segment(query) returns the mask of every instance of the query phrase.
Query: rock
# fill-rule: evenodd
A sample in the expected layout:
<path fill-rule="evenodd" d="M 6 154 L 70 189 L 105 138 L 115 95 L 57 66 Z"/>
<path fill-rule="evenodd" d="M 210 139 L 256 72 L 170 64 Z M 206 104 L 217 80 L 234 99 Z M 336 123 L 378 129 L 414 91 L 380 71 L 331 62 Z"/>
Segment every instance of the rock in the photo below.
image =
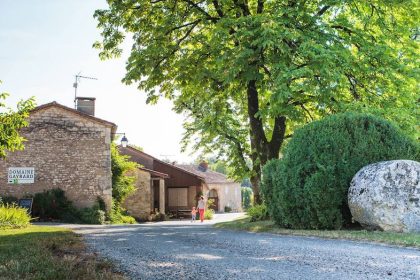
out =
<path fill-rule="evenodd" d="M 407 160 L 395 160 L 376 163 L 363 167 L 353 178 L 351 182 L 348 197 L 349 208 L 354 219 L 368 229 L 378 229 L 386 231 L 409 232 L 420 232 L 420 163 L 415 161 Z"/>

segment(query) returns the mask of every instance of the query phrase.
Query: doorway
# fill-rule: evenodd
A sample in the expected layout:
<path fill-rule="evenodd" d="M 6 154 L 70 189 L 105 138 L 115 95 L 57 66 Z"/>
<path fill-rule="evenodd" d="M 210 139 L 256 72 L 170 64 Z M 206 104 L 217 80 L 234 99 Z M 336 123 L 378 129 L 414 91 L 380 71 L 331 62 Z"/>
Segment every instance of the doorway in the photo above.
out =
<path fill-rule="evenodd" d="M 208 200 L 213 200 L 213 202 L 210 206 L 209 204 L 209 209 L 213 209 L 215 212 L 219 211 L 219 206 L 218 208 L 219 202 L 217 190 L 213 189 L 212 189 L 209 191 Z"/>

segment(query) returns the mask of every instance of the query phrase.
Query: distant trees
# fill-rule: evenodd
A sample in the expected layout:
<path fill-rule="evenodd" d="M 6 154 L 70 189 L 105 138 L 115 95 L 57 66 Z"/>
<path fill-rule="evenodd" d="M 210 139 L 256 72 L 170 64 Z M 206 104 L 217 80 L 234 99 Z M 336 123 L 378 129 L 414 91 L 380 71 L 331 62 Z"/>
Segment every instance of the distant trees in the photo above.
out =
<path fill-rule="evenodd" d="M 33 97 L 25 101 L 20 101 L 17 106 L 17 110 L 13 110 L 7 107 L 4 101 L 9 94 L 0 92 L 0 158 L 5 158 L 8 151 L 22 150 L 24 147 L 23 143 L 25 140 L 19 133 L 20 129 L 28 125 L 27 119 L 29 115 L 30 110 L 34 108 L 35 105 Z"/>
<path fill-rule="evenodd" d="M 128 35 L 132 37 L 133 45 L 127 63 L 127 72 L 123 80 L 127 84 L 137 83 L 139 88 L 147 93 L 147 102 L 154 103 L 162 96 L 172 100 L 176 111 L 186 115 L 184 145 L 192 143 L 194 149 L 217 153 L 226 159 L 233 175 L 238 178 L 249 177 L 252 183 L 256 203 L 261 203 L 259 187 L 262 167 L 269 160 L 278 157 L 283 144 L 297 127 L 330 114 L 350 110 L 372 110 L 388 118 L 396 118 L 407 130 L 414 131 L 418 73 L 417 69 L 418 41 L 413 40 L 413 30 L 418 29 L 416 1 L 382 0 L 375 1 L 297 0 L 275 1 L 257 0 L 253 1 L 235 0 L 220 1 L 172 0 L 153 1 L 145 0 L 108 1 L 109 7 L 95 12 L 103 40 L 94 44 L 101 50 L 100 58 L 112 58 L 121 54 L 120 46 Z"/>

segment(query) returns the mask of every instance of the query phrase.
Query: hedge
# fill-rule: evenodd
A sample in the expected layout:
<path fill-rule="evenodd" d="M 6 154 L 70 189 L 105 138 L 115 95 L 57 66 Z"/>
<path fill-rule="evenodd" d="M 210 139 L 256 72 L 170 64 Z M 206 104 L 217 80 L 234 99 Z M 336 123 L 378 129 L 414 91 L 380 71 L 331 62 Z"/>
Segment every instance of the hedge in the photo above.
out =
<path fill-rule="evenodd" d="M 270 213 L 277 224 L 287 228 L 328 229 L 338 229 L 342 227 L 351 225 L 351 216 L 347 202 L 347 194 L 351 180 L 357 171 L 368 164 L 388 160 L 404 159 L 419 160 L 420 156 L 420 150 L 419 145 L 401 133 L 401 131 L 387 121 L 372 115 L 352 113 L 345 113 L 332 116 L 311 123 L 296 131 L 293 137 L 285 149 L 283 159 L 269 162 L 263 170 L 263 178 L 262 191 Z"/>

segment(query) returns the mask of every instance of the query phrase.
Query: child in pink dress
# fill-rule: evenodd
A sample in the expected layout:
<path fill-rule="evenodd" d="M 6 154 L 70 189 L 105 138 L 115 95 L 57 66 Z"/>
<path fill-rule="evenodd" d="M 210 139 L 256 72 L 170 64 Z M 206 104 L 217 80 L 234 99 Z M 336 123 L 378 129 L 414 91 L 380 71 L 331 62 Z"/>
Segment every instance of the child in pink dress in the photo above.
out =
<path fill-rule="evenodd" d="M 191 222 L 193 222 L 197 219 L 196 218 L 197 211 L 195 207 L 193 207 L 191 212 L 192 218 Z"/>

